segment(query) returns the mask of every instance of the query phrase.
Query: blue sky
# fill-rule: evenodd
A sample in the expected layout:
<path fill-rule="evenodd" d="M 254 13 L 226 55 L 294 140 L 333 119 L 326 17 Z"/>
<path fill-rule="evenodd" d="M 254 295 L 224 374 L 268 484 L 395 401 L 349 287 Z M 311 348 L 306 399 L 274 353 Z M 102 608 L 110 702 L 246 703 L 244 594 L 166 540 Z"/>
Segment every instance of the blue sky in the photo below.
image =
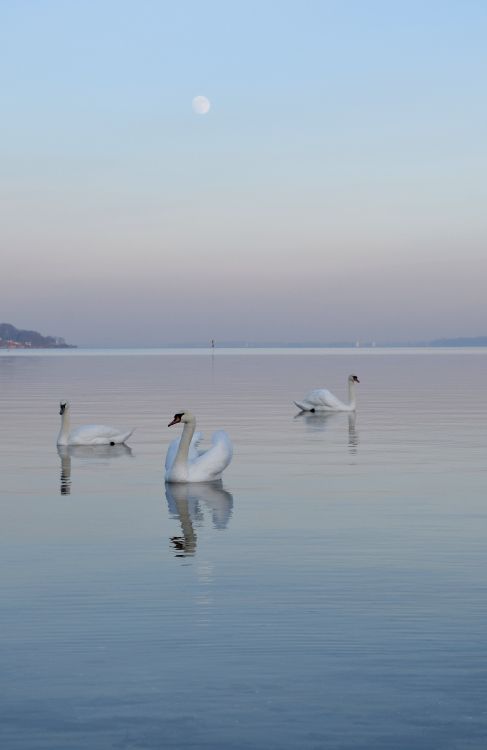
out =
<path fill-rule="evenodd" d="M 87 345 L 121 345 L 230 339 L 267 340 L 417 339 L 448 335 L 486 334 L 486 152 L 487 6 L 482 2 L 106 2 L 19 2 L 0 2 L 0 211 L 1 227 L 0 319 Z M 194 115 L 190 103 L 196 94 L 206 94 L 213 104 L 208 116 Z"/>

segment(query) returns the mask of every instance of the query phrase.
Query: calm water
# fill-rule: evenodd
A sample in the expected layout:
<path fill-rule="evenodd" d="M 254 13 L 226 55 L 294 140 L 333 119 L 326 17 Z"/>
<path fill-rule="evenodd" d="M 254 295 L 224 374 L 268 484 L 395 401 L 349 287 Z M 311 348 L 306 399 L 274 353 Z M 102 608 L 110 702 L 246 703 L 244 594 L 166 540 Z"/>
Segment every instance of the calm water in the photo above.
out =
<path fill-rule="evenodd" d="M 203 353 L 3 353 L 0 357 L 1 531 L 0 562 L 1 692 L 0 741 L 5 750 L 153 749 L 344 750 L 483 750 L 487 745 L 487 351 L 357 352 Z M 221 486 L 163 487 L 163 464 L 166 448 L 178 428 L 166 428 L 170 417 L 181 409 L 192 409 L 206 435 L 223 426 L 235 441 L 235 455 Z M 59 399 L 70 398 L 73 426 L 94 421 L 137 428 L 128 448 L 56 450 Z M 344 398 L 348 373 L 359 375 L 357 415 L 297 416 L 291 400 L 322 384 Z"/>

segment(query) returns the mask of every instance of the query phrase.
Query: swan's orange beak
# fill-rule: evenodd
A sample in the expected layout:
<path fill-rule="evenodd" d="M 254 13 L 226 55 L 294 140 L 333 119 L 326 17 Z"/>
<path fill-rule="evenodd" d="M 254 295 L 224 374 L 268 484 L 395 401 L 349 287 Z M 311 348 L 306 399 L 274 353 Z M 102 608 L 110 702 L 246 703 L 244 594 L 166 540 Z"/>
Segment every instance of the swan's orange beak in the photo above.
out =
<path fill-rule="evenodd" d="M 168 427 L 169 427 L 181 422 L 181 416 L 179 415 L 175 415 L 173 419 L 168 425 Z"/>

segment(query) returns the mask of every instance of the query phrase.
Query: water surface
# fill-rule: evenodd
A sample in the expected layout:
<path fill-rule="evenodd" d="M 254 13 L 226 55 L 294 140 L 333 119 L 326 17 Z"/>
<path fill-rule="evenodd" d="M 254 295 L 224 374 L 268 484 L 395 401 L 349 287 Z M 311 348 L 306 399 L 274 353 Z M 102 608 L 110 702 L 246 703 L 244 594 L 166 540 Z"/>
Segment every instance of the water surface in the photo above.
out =
<path fill-rule="evenodd" d="M 0 472 L 1 742 L 7 750 L 156 749 L 368 749 L 483 750 L 486 736 L 487 495 L 486 351 L 215 351 L 48 352 L 0 353 Z M 177 428 L 166 428 L 170 417 L 184 408 L 194 412 L 207 438 L 214 429 L 226 428 L 235 443 L 235 456 L 220 486 L 164 487 L 164 453 Z M 137 429 L 126 447 L 56 449 L 59 399 L 70 398 L 73 426 L 95 421 Z M 359 375 L 357 414 L 297 415 L 292 402 L 313 387 L 326 386 L 343 399 L 350 372 Z"/>

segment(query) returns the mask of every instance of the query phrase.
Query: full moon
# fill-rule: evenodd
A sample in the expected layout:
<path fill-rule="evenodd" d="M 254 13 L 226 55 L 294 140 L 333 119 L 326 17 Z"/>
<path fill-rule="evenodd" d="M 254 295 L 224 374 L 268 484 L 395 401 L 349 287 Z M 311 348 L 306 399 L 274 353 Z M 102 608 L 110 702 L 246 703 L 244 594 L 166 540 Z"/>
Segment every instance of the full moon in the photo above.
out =
<path fill-rule="evenodd" d="M 204 96 L 200 95 L 195 97 L 194 97 L 192 101 L 192 105 L 193 111 L 197 114 L 203 115 L 208 113 L 211 105 L 209 99 Z"/>

